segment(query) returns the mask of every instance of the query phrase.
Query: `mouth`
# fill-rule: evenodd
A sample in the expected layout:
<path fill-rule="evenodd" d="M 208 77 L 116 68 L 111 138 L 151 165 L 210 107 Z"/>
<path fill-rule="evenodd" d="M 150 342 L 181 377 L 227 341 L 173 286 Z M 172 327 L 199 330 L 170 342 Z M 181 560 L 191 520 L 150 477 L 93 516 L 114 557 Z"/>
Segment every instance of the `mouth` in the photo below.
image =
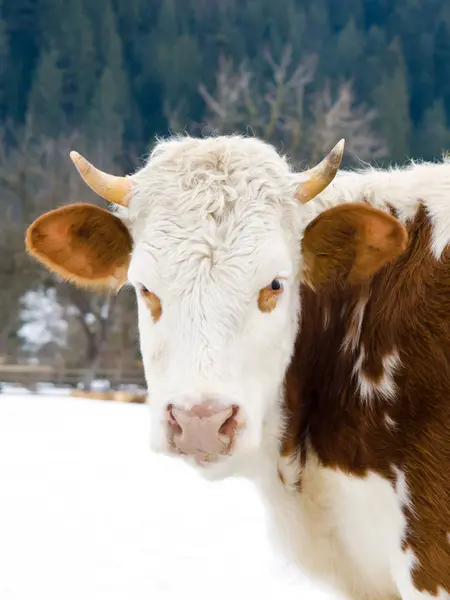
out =
<path fill-rule="evenodd" d="M 201 469 L 207 469 L 214 466 L 224 462 L 230 457 L 230 455 L 224 454 L 207 454 L 200 452 L 196 454 L 187 454 L 181 451 L 176 448 L 171 448 L 171 454 L 176 457 L 183 459 L 190 463 L 194 466 Z"/>

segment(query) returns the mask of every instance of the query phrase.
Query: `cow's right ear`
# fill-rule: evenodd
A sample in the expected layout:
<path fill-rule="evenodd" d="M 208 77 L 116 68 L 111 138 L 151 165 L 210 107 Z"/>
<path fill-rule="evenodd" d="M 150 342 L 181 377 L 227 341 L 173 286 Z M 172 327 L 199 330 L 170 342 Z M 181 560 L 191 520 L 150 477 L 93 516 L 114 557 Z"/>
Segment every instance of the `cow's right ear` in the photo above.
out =
<path fill-rule="evenodd" d="M 26 248 L 30 255 L 46 266 L 49 270 L 82 287 L 120 289 L 126 281 L 132 246 L 132 238 L 125 224 L 117 217 L 108 211 L 94 205 L 81 203 L 66 206 L 46 213 L 38 218 L 29 228 L 26 235 Z"/>

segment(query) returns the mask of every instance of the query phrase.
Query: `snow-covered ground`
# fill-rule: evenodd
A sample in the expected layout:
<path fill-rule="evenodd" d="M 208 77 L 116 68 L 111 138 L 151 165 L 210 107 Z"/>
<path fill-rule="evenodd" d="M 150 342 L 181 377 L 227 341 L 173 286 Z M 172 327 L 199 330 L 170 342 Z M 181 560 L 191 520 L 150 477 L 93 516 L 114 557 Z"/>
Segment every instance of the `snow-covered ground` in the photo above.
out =
<path fill-rule="evenodd" d="M 297 571 L 273 555 L 266 536 L 262 506 L 252 486 L 241 480 L 212 483 L 205 482 L 192 470 L 177 462 L 151 453 L 148 446 L 148 407 L 67 398 L 62 395 L 28 395 L 15 393 L 0 395 L 0 599 L 5 600 L 170 600 L 188 599 L 203 600 L 301 600 L 324 600 L 332 597 L 300 577 Z"/>

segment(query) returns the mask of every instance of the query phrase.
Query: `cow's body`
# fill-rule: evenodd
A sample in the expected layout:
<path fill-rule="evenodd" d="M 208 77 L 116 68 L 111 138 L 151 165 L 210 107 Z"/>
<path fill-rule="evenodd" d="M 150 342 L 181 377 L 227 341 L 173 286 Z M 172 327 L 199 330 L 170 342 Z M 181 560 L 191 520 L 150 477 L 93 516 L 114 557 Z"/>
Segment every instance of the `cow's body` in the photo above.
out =
<path fill-rule="evenodd" d="M 138 291 L 142 353 L 151 397 L 154 449 L 192 456 L 206 474 L 220 476 L 237 473 L 249 475 L 261 489 L 267 504 L 275 537 L 298 565 L 356 600 L 450 598 L 450 170 L 450 164 L 416 165 L 395 172 L 343 173 L 312 202 L 302 208 L 294 198 L 299 179 L 272 150 L 258 142 L 231 137 L 214 140 L 178 140 L 162 144 L 143 170 L 132 177 L 136 186 L 125 219 L 131 238 L 119 245 L 118 239 L 125 232 L 117 216 L 80 218 L 80 207 L 47 214 L 29 230 L 28 249 L 52 269 L 81 283 L 123 279 L 125 270 Z M 299 197 L 308 197 L 309 183 L 299 191 Z"/>
<path fill-rule="evenodd" d="M 299 562 L 316 574 L 334 581 L 355 598 L 420 597 L 419 589 L 444 599 L 450 595 L 450 250 L 448 246 L 450 225 L 450 165 L 430 166 L 418 165 L 407 171 L 338 177 L 334 186 L 328 188 L 324 204 L 348 200 L 366 201 L 393 212 L 405 223 L 410 238 L 408 250 L 395 262 L 386 266 L 366 285 L 315 293 L 306 286 L 301 287 L 301 322 L 293 359 L 287 375 L 285 400 L 289 416 L 283 458 L 280 463 L 281 488 L 273 505 L 277 521 L 285 524 Z M 298 476 L 293 471 L 290 456 L 299 467 Z"/>

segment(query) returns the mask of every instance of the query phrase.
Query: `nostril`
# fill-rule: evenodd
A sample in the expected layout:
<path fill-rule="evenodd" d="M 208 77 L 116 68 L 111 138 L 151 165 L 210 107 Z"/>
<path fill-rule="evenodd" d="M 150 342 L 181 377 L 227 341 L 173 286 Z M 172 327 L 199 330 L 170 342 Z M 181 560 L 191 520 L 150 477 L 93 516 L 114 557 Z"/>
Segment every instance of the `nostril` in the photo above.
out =
<path fill-rule="evenodd" d="M 175 417 L 173 413 L 173 405 L 169 405 L 166 411 L 166 415 L 167 423 L 174 433 L 180 434 L 182 433 L 182 429 L 180 425 Z"/>
<path fill-rule="evenodd" d="M 238 423 L 237 420 L 239 409 L 237 406 L 233 406 L 231 415 L 227 418 L 221 426 L 219 430 L 219 434 L 228 436 L 230 439 L 236 431 Z"/>

